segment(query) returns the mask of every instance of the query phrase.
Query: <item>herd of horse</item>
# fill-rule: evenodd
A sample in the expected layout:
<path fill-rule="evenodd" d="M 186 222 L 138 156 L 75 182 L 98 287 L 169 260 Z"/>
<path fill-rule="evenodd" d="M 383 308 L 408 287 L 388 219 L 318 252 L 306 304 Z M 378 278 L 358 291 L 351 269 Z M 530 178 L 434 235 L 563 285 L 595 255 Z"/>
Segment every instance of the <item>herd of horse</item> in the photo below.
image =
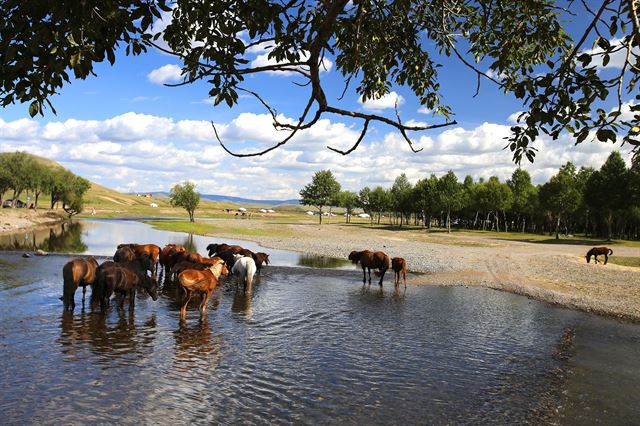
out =
<path fill-rule="evenodd" d="M 242 284 L 244 292 L 251 289 L 254 277 L 264 265 L 270 264 L 268 253 L 254 252 L 237 245 L 229 245 L 225 243 L 216 243 L 207 245 L 208 257 L 189 251 L 183 246 L 176 244 L 167 244 L 163 249 L 154 244 L 119 244 L 112 260 L 99 264 L 93 257 L 72 259 L 63 266 L 63 302 L 65 310 L 73 311 L 75 307 L 74 295 L 78 287 L 83 287 L 82 300 L 84 305 L 87 285 L 92 287 L 91 303 L 99 305 L 102 313 L 108 308 L 111 296 L 115 293 L 120 295 L 120 307 L 124 306 L 125 299 L 129 297 L 129 308 L 134 308 L 136 289 L 142 289 L 155 301 L 158 297 L 158 284 L 157 277 L 159 266 L 164 273 L 165 283 L 176 283 L 176 292 L 179 305 L 181 318 L 185 319 L 187 305 L 194 294 L 200 294 L 202 298 L 199 307 L 201 317 L 205 316 L 208 302 L 221 277 L 232 275 L 236 278 L 236 287 Z M 378 284 L 382 287 L 385 274 L 390 267 L 395 273 L 394 285 L 398 289 L 401 277 L 406 290 L 407 262 L 401 257 L 391 258 L 382 251 L 351 251 L 348 258 L 353 264 L 360 264 L 363 272 L 363 283 L 371 282 L 371 271 L 380 278 Z M 586 261 L 590 262 L 591 256 L 598 264 L 598 255 L 604 255 L 606 264 L 613 251 L 607 247 L 594 247 L 587 252 Z"/>
<path fill-rule="evenodd" d="M 109 306 L 111 296 L 115 293 L 120 295 L 120 307 L 124 306 L 125 299 L 129 298 L 129 308 L 134 309 L 136 289 L 143 289 L 155 301 L 158 297 L 158 269 L 162 268 L 166 283 L 176 284 L 176 292 L 182 318 L 186 318 L 186 306 L 194 294 L 199 294 L 203 297 L 199 306 L 200 316 L 205 317 L 208 301 L 222 276 L 235 275 L 237 285 L 242 284 L 245 292 L 251 288 L 254 276 L 263 265 L 270 263 L 268 254 L 260 252 L 256 253 L 238 246 L 221 243 L 208 245 L 209 257 L 204 257 L 197 253 L 190 252 L 183 246 L 175 244 L 168 244 L 162 249 L 154 244 L 119 244 L 112 260 L 106 261 L 99 265 L 93 257 L 72 259 L 63 266 L 63 304 L 65 310 L 73 311 L 75 307 L 75 293 L 79 286 L 83 288 L 82 300 L 84 305 L 87 285 L 92 287 L 91 305 L 99 305 L 103 313 Z"/>

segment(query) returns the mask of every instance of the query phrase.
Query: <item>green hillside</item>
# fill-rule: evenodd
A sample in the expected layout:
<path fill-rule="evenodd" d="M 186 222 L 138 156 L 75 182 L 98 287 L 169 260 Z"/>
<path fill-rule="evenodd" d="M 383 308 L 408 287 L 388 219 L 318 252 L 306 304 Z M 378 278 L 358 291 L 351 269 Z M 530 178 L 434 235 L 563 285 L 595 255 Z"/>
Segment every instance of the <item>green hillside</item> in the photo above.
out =
<path fill-rule="evenodd" d="M 187 218 L 188 216 L 185 210 L 181 208 L 175 208 L 170 205 L 168 197 L 155 195 L 147 197 L 134 194 L 124 194 L 91 181 L 91 186 L 84 197 L 84 210 L 78 217 L 101 217 L 105 218 L 122 217 L 174 217 Z M 196 213 L 196 218 L 235 217 L 239 204 L 228 202 L 220 202 L 201 200 Z M 53 169 L 65 169 L 62 165 L 52 160 L 28 153 L 37 162 Z M 272 213 L 268 216 L 282 219 L 300 211 L 300 206 L 286 206 L 288 211 Z M 258 209 L 274 207 L 261 205 L 243 205 L 253 215 L 261 215 Z M 51 203 L 48 194 L 42 194 L 39 200 L 40 207 L 46 207 Z M 26 199 L 26 193 L 20 197 Z M 95 215 L 91 214 L 95 209 Z"/>

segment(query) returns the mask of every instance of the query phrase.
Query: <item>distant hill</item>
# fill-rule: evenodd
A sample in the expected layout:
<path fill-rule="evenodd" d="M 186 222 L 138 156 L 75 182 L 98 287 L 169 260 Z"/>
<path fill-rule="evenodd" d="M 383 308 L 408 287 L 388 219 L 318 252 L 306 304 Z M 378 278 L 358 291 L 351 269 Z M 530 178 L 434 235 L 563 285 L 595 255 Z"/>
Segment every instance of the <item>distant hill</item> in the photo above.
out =
<path fill-rule="evenodd" d="M 296 199 L 280 200 L 274 200 L 264 199 L 258 200 L 224 195 L 210 194 L 201 194 L 201 198 L 206 200 L 220 202 L 225 202 L 239 204 L 257 204 L 273 206 L 292 205 L 298 205 L 300 201 Z M 155 196 L 166 197 L 170 195 L 166 192 L 152 192 L 151 194 Z"/>

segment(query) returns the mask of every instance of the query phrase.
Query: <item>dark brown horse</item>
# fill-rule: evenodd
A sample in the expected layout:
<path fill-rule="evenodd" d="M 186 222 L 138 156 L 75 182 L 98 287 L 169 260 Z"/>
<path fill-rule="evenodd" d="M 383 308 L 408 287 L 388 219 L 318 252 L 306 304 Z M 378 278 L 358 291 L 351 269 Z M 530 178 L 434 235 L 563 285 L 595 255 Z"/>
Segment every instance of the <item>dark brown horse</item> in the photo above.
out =
<path fill-rule="evenodd" d="M 363 283 L 366 283 L 366 275 L 365 268 L 368 269 L 369 277 L 369 283 L 371 283 L 371 269 L 377 269 L 376 275 L 380 275 L 379 285 L 382 286 L 384 276 L 390 265 L 390 258 L 382 251 L 372 252 L 368 250 L 362 251 L 352 251 L 347 258 L 354 264 L 360 263 L 363 271 Z"/>
<path fill-rule="evenodd" d="M 156 278 L 146 275 L 152 261 L 148 255 L 143 254 L 140 259 L 130 262 L 122 262 L 118 263 L 109 261 L 105 262 L 98 267 L 92 293 L 92 298 L 95 302 L 99 302 L 103 313 L 108 306 L 111 295 L 115 292 L 122 295 L 120 306 L 124 306 L 124 300 L 127 295 L 129 296 L 129 305 L 131 309 L 134 307 L 135 301 L 136 288 L 141 287 L 151 296 L 154 301 L 158 298 Z"/>
<path fill-rule="evenodd" d="M 153 267 L 151 271 L 157 274 L 158 261 L 160 252 L 161 251 L 160 247 L 154 244 L 139 244 L 132 243 L 128 244 L 121 244 L 117 246 L 118 249 L 122 247 L 127 246 L 133 250 L 137 257 L 143 254 L 147 254 L 151 259 Z"/>
<path fill-rule="evenodd" d="M 132 248 L 126 246 L 118 247 L 113 257 L 113 261 L 118 263 L 125 262 L 131 262 L 136 260 L 136 255 Z"/>
<path fill-rule="evenodd" d="M 206 248 L 211 258 L 214 254 L 220 253 L 227 250 L 231 250 L 235 254 L 239 253 L 243 248 L 238 245 L 229 245 L 225 243 L 221 243 L 217 244 L 209 244 Z"/>
<path fill-rule="evenodd" d="M 395 274 L 395 288 L 399 287 L 401 274 L 403 279 L 405 288 L 406 288 L 406 276 L 407 268 L 405 259 L 401 257 L 394 257 L 391 261 L 391 267 Z"/>
<path fill-rule="evenodd" d="M 223 259 L 226 264 L 230 272 L 235 263 L 235 259 L 234 254 L 231 250 L 226 250 L 221 252 L 217 253 L 216 257 Z"/>
<path fill-rule="evenodd" d="M 201 317 L 205 317 L 207 304 L 210 297 L 218 282 L 221 275 L 228 275 L 228 270 L 224 262 L 215 265 L 211 265 L 207 268 L 203 270 L 188 269 L 181 272 L 178 276 L 179 287 L 177 291 L 180 308 L 180 316 L 183 321 L 186 317 L 186 307 L 194 292 L 200 293 L 204 296 L 199 306 Z"/>
<path fill-rule="evenodd" d="M 602 246 L 604 247 L 594 247 L 588 251 L 586 255 L 586 260 L 588 264 L 590 261 L 591 256 L 593 256 L 596 264 L 598 263 L 598 256 L 600 255 L 604 255 L 605 259 L 604 264 L 607 264 L 608 260 L 608 256 L 613 254 L 613 252 L 610 248 L 606 247 Z"/>
<path fill-rule="evenodd" d="M 75 302 L 74 297 L 78 286 L 82 286 L 83 290 L 82 302 L 84 306 L 87 285 L 93 284 L 95 280 L 98 263 L 93 257 L 74 259 L 66 263 L 63 267 L 63 294 L 62 298 L 65 310 L 73 311 L 75 307 Z"/>

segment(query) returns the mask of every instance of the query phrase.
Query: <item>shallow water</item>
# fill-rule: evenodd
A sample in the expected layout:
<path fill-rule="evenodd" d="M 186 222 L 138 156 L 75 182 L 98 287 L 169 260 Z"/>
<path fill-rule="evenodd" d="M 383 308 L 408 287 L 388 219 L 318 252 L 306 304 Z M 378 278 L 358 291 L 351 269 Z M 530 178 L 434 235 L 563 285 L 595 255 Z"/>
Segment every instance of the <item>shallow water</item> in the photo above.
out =
<path fill-rule="evenodd" d="M 203 255 L 208 255 L 206 248 L 209 244 L 223 242 L 240 245 L 255 252 L 260 251 L 268 253 L 272 264 L 282 266 L 324 267 L 338 269 L 355 269 L 347 259 L 330 258 L 303 254 L 291 251 L 265 248 L 254 242 L 242 240 L 223 239 L 155 229 L 151 226 L 134 220 L 92 219 L 56 225 L 48 228 L 41 228 L 10 235 L 0 235 L 0 250 L 20 250 L 33 251 L 41 249 L 47 252 L 88 254 L 106 256 L 113 256 L 118 244 L 132 242 L 141 243 L 151 243 L 161 246 L 171 243 L 183 244 L 190 251 L 198 252 Z"/>
<path fill-rule="evenodd" d="M 80 308 L 80 290 L 76 295 L 76 313 L 63 313 L 61 300 L 62 266 L 69 258 L 62 256 L 22 258 L 15 254 L 0 254 L 0 348 L 0 411 L 3 424 L 60 423 L 186 424 L 190 423 L 421 424 L 482 424 L 491 423 L 632 424 L 640 422 L 640 397 L 636 388 L 640 380 L 640 327 L 548 305 L 510 294 L 487 289 L 456 287 L 413 287 L 395 292 L 392 287 L 362 286 L 359 271 L 267 267 L 250 295 L 235 292 L 231 286 L 218 290 L 210 304 L 206 321 L 200 321 L 194 305 L 189 308 L 186 322 L 181 323 L 172 286 L 165 287 L 158 302 L 140 294 L 134 311 L 112 307 L 106 315 Z M 564 337 L 575 335 L 565 347 L 560 347 Z"/>

